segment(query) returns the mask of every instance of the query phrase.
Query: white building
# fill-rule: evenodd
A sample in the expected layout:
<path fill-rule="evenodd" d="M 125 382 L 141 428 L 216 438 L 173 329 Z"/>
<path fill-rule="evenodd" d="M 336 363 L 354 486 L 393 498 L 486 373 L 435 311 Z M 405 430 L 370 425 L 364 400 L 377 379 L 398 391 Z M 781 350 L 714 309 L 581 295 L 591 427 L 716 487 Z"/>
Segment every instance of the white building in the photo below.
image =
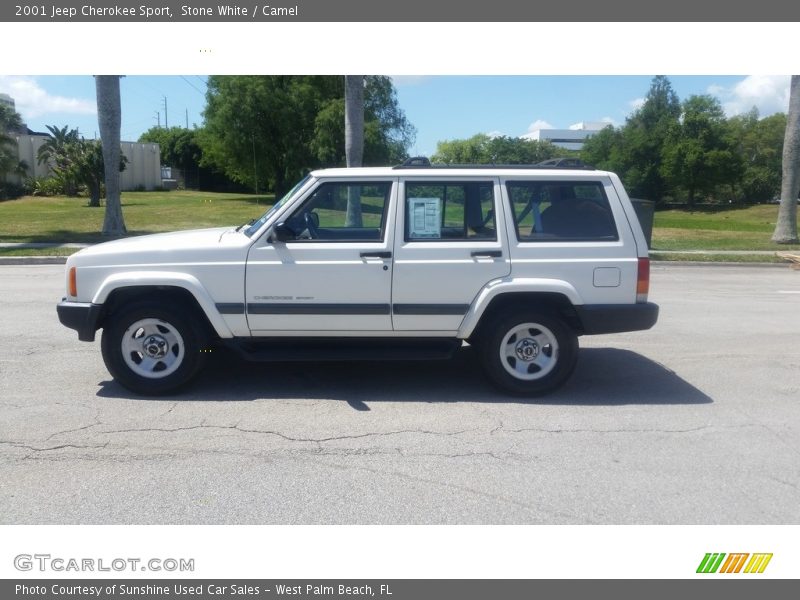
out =
<path fill-rule="evenodd" d="M 554 129 L 544 128 L 536 129 L 521 137 L 525 139 L 540 141 L 548 141 L 559 147 L 569 150 L 581 150 L 583 146 L 584 141 L 611 124 L 604 122 L 580 122 L 572 125 L 567 129 Z"/>
<path fill-rule="evenodd" d="M 160 144 L 121 141 L 121 152 L 127 158 L 126 169 L 120 173 L 120 187 L 122 191 L 129 191 L 141 189 L 150 190 L 162 187 L 160 156 Z M 31 131 L 24 124 L 21 132 L 10 132 L 17 145 L 18 160 L 26 162 L 26 177 L 44 178 L 51 174 L 50 164 L 38 162 L 38 150 L 45 143 L 49 136 L 45 134 Z M 15 111 L 15 100 L 7 94 L 0 92 L 0 103 L 5 104 Z M 8 174 L 8 180 L 14 183 L 21 183 L 23 178 L 17 175 Z"/>
<path fill-rule="evenodd" d="M 125 170 L 120 173 L 120 191 L 130 191 L 140 189 L 144 189 L 149 191 L 162 186 L 159 144 L 151 143 L 128 142 L 122 141 L 121 146 L 122 154 L 128 159 Z M 18 135 L 13 136 L 17 143 L 18 158 L 27 164 L 27 176 L 41 178 L 49 176 L 51 172 L 49 163 L 38 163 L 38 150 L 46 141 L 49 137 L 41 135 Z M 10 180 L 19 183 L 20 177 L 9 176 Z"/>

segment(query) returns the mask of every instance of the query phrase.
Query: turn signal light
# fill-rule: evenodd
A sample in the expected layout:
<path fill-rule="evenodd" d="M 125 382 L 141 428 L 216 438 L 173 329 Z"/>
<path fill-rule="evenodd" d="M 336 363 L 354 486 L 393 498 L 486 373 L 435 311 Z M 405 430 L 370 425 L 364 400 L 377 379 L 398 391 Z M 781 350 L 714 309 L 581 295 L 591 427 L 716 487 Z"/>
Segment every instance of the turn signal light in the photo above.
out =
<path fill-rule="evenodd" d="M 636 298 L 637 302 L 646 302 L 649 292 L 650 270 L 650 258 L 639 258 L 638 261 L 637 288 L 637 294 Z"/>
<path fill-rule="evenodd" d="M 77 297 L 77 271 L 76 267 L 72 267 L 69 271 L 68 280 L 68 290 L 71 297 Z"/>

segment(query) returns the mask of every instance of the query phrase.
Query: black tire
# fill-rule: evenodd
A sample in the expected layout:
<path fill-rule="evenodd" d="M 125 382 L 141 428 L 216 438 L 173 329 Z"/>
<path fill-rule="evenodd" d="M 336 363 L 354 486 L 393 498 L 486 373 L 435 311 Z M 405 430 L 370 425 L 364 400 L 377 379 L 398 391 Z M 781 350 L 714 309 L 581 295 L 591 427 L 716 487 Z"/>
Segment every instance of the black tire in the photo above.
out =
<path fill-rule="evenodd" d="M 104 327 L 101 342 L 102 355 L 107 369 L 117 382 L 134 392 L 144 395 L 161 395 L 173 392 L 190 381 L 201 367 L 205 359 L 202 330 L 193 324 L 190 311 L 168 308 L 154 302 L 141 302 L 126 306 L 108 317 Z"/>
<path fill-rule="evenodd" d="M 572 373 L 577 362 L 578 350 L 577 335 L 563 320 L 554 314 L 546 311 L 524 310 L 505 316 L 500 316 L 491 321 L 483 331 L 478 349 L 484 369 L 490 380 L 504 392 L 519 396 L 539 396 L 552 392 L 565 383 Z"/>

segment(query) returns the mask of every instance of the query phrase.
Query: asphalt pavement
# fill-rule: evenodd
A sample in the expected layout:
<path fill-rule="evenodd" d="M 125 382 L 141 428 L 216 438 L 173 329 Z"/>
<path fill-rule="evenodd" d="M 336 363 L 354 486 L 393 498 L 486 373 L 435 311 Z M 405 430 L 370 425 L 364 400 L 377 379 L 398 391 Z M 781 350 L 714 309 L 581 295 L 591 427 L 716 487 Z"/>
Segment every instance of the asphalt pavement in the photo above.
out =
<path fill-rule="evenodd" d="M 463 348 L 453 360 L 440 362 L 248 364 L 222 352 L 215 353 L 196 384 L 180 395 L 162 399 L 139 398 L 113 382 L 103 366 L 98 343 L 84 343 L 57 322 L 54 306 L 63 294 L 63 265 L 0 265 L 0 524 L 195 524 L 468 523 L 505 524 L 800 524 L 800 272 L 783 267 L 655 265 L 650 298 L 661 305 L 661 319 L 652 331 L 582 338 L 579 366 L 565 388 L 544 399 L 529 402 L 503 396 L 485 381 L 470 347 Z"/>

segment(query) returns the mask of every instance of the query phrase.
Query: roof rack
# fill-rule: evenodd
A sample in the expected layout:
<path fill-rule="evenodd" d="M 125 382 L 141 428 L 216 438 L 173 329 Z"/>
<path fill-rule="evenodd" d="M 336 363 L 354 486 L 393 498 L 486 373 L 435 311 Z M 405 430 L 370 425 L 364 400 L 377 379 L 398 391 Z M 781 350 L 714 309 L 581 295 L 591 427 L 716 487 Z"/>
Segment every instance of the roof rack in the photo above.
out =
<path fill-rule="evenodd" d="M 551 159 L 533 164 L 498 164 L 494 163 L 486 164 L 432 164 L 428 158 L 423 156 L 409 158 L 399 165 L 394 166 L 393 169 L 510 169 L 552 169 L 557 170 L 561 169 L 578 170 L 595 170 L 595 167 L 583 163 L 580 159 L 568 158 L 563 158 Z"/>
<path fill-rule="evenodd" d="M 432 167 L 431 163 L 428 157 L 420 156 L 415 157 L 411 157 L 407 159 L 401 164 L 394 167 L 395 169 L 412 168 L 428 167 Z"/>

